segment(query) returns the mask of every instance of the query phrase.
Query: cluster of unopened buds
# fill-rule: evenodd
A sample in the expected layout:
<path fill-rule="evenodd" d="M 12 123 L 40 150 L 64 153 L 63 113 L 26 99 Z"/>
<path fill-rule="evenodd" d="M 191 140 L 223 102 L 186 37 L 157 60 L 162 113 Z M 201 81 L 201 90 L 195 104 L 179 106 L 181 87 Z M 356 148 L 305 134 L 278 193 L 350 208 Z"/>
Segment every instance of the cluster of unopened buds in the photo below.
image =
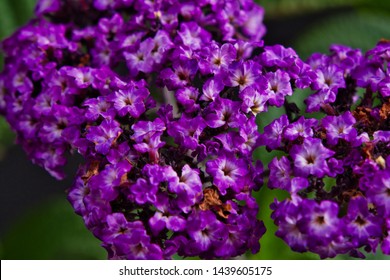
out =
<path fill-rule="evenodd" d="M 5 67 L 0 76 L 0 111 L 7 119 L 31 160 L 59 179 L 64 178 L 63 167 L 69 154 L 79 153 L 84 159 L 68 195 L 69 200 L 88 228 L 101 241 L 111 259 L 170 259 L 174 254 L 207 258 L 229 258 L 260 250 L 259 240 L 266 230 L 257 217 L 259 206 L 253 195 L 263 184 L 263 164 L 253 159 L 254 150 L 264 144 L 268 150 L 282 150 L 285 155 L 270 162 L 268 186 L 289 191 L 290 198 L 272 205 L 272 217 L 278 227 L 277 235 L 287 242 L 292 249 L 300 252 L 311 251 L 327 258 L 346 253 L 361 256 L 360 247 L 374 252 L 380 243 L 382 251 L 390 255 L 390 148 L 389 144 L 390 86 L 386 65 L 390 57 L 390 43 L 383 42 L 364 56 L 358 51 L 338 46 L 333 47 L 331 55 L 314 54 L 305 64 L 293 50 L 279 45 L 264 47 L 261 39 L 266 30 L 262 23 L 263 9 L 250 0 L 155 1 L 141 0 L 40 0 L 36 8 L 37 17 L 1 44 L 5 54 Z M 300 115 L 298 108 L 287 100 L 295 90 L 308 88 L 316 91 L 306 99 L 308 113 L 321 111 L 327 115 L 320 120 Z M 274 121 L 259 134 L 256 120 L 270 106 L 285 107 L 287 114 Z"/>

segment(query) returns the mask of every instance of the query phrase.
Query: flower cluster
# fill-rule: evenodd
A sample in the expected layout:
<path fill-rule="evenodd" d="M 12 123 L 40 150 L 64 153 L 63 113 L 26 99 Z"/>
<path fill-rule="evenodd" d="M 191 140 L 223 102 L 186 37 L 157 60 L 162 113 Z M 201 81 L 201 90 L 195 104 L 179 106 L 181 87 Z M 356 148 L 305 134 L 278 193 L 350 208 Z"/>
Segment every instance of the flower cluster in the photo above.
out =
<path fill-rule="evenodd" d="M 383 41 L 364 55 L 360 51 L 342 46 L 332 46 L 330 55 L 314 54 L 307 60 L 316 74 L 310 86 L 315 92 L 306 99 L 307 111 L 325 114 L 320 120 L 303 116 L 283 115 L 266 127 L 260 141 L 270 150 L 282 150 L 286 155 L 273 159 L 269 165 L 270 174 L 268 186 L 288 191 L 291 195 L 287 200 L 275 201 L 272 205 L 273 212 L 272 217 L 278 228 L 276 235 L 283 239 L 293 250 L 300 252 L 310 251 L 319 254 L 321 259 L 347 253 L 356 257 L 364 257 L 361 247 L 367 252 L 375 252 L 379 245 L 383 253 L 390 255 L 390 100 L 388 64 L 390 60 L 390 42 Z"/>
<path fill-rule="evenodd" d="M 278 228 L 276 234 L 297 252 L 315 252 L 324 258 L 347 253 L 356 257 L 365 257 L 361 249 L 374 253 L 379 246 L 385 254 L 390 254 L 390 83 L 388 65 L 390 58 L 390 42 L 384 40 L 365 54 L 345 46 L 332 46 L 330 55 L 313 54 L 305 64 L 292 49 L 277 45 L 264 47 L 261 39 L 266 30 L 262 23 L 263 9 L 250 0 L 156 0 L 39 0 L 35 11 L 37 17 L 1 44 L 6 57 L 4 70 L 0 75 L 0 110 L 17 134 L 17 139 L 32 160 L 58 179 L 64 178 L 63 167 L 70 152 L 80 154 L 84 160 L 67 197 L 92 233 L 102 241 L 110 259 L 168 259 L 175 255 L 208 258 L 232 258 L 251 250 L 253 254 L 260 249 L 259 240 L 265 231 L 264 224 L 256 218 L 259 206 L 252 194 L 264 184 L 262 162 L 253 160 L 253 151 L 261 145 L 285 154 L 270 161 L 268 186 L 289 192 L 290 198 L 272 203 L 272 217 Z M 286 108 L 286 114 L 273 121 L 259 134 L 255 118 L 271 106 Z M 300 114 L 298 106 L 287 101 L 295 90 L 306 88 L 314 91 L 306 100 L 306 115 Z"/>
<path fill-rule="evenodd" d="M 168 258 L 175 253 L 185 256 L 200 256 L 205 258 L 238 256 L 250 248 L 255 253 L 259 248 L 258 240 L 265 231 L 263 224 L 255 219 L 259 207 L 250 193 L 261 185 L 262 164 L 252 165 L 252 154 L 257 145 L 258 134 L 254 114 L 241 111 L 244 104 L 239 98 L 239 86 L 228 86 L 236 77 L 230 74 L 229 69 L 236 71 L 236 64 L 256 64 L 252 61 L 237 60 L 237 52 L 233 44 L 226 43 L 219 48 L 231 50 L 230 57 L 224 57 L 230 62 L 216 70 L 216 77 L 226 76 L 226 81 L 219 80 L 207 71 L 206 75 L 200 74 L 200 64 L 206 72 L 206 57 L 202 58 L 194 51 L 194 57 L 178 56 L 173 65 L 163 70 L 159 77 L 159 83 L 172 91 L 165 91 L 166 97 L 177 101 L 176 109 L 170 105 L 158 104 L 152 99 L 144 81 L 132 82 L 106 95 L 88 99 L 85 103 L 87 107 L 85 115 L 88 121 L 84 136 L 80 141 L 80 150 L 88 161 L 81 170 L 74 187 L 70 190 L 69 198 L 77 213 L 82 215 L 88 228 L 102 241 L 111 258 L 159 258 Z M 252 74 L 250 67 L 243 76 Z M 218 47 L 217 43 L 213 43 L 212 48 Z M 99 106 L 103 101 L 106 106 Z"/>
<path fill-rule="evenodd" d="M 0 112 L 5 115 L 12 128 L 17 132 L 18 141 L 24 148 L 31 159 L 59 179 L 65 177 L 62 168 L 65 164 L 67 152 L 80 150 L 80 139 L 92 115 L 105 109 L 107 99 L 103 97 L 134 81 L 146 79 L 150 85 L 154 84 L 156 73 L 175 63 L 174 68 L 179 83 L 185 84 L 187 79 L 193 78 L 194 73 L 193 64 L 177 65 L 177 56 L 193 57 L 193 52 L 209 47 L 215 42 L 222 42 L 238 39 L 250 42 L 259 41 L 266 31 L 262 23 L 263 9 L 250 1 L 227 0 L 221 1 L 195 1 L 171 0 L 167 1 L 125 0 L 106 1 L 100 0 L 40 0 L 36 8 L 36 17 L 1 44 L 5 55 L 5 69 L 0 75 Z M 116 98 L 115 107 L 119 108 L 133 94 L 135 104 L 142 103 L 145 94 L 131 93 L 127 90 L 108 97 L 111 101 Z M 205 61 L 204 68 L 210 67 L 207 63 L 215 65 L 214 70 L 225 63 L 223 50 L 218 54 L 214 52 L 213 62 Z M 136 105 L 120 111 L 119 116 L 124 116 L 128 113 L 134 117 L 141 114 L 145 109 Z"/>
<path fill-rule="evenodd" d="M 261 47 L 260 43 L 253 44 L 240 42 L 219 44 L 215 41 L 201 50 L 193 50 L 191 57 L 184 55 L 180 46 L 173 51 L 174 61 L 171 66 L 162 70 L 157 79 L 157 84 L 164 88 L 167 101 L 160 104 L 150 99 L 151 94 L 143 81 L 133 82 L 111 92 L 85 101 L 88 124 L 82 142 L 82 152 L 88 161 L 80 170 L 75 184 L 69 194 L 69 199 L 78 214 L 82 215 L 87 226 L 103 243 L 111 258 L 159 258 L 169 258 L 176 253 L 183 256 L 199 256 L 203 258 L 226 258 L 240 255 L 249 249 L 254 253 L 259 250 L 259 239 L 265 231 L 263 223 L 257 220 L 258 205 L 251 193 L 262 186 L 262 165 L 259 160 L 253 166 L 252 153 L 259 145 L 259 134 L 255 120 L 258 113 L 265 112 L 268 106 L 283 106 L 286 96 L 292 94 L 292 84 L 307 88 L 314 74 L 308 65 L 302 62 L 293 50 L 277 46 L 260 48 L 252 58 L 252 48 Z"/>
<path fill-rule="evenodd" d="M 258 206 L 251 192 L 262 186 L 262 166 L 260 162 L 253 164 L 252 156 L 259 136 L 255 119 L 256 114 L 266 110 L 267 104 L 280 106 L 285 96 L 292 93 L 290 85 L 293 78 L 281 68 L 273 71 L 263 69 L 262 60 L 273 62 L 268 58 L 251 58 L 254 49 L 263 46 L 258 41 L 264 32 L 261 22 L 263 11 L 251 1 L 201 1 L 195 5 L 192 1 L 44 1 L 39 1 L 36 12 L 38 17 L 2 43 L 6 56 L 6 65 L 0 79 L 0 109 L 17 133 L 18 139 L 33 160 L 59 179 L 63 177 L 62 169 L 67 151 L 78 152 L 86 161 L 80 168 L 73 187 L 69 190 L 69 199 L 77 213 L 82 216 L 87 226 L 102 242 L 112 259 L 167 259 L 173 255 L 228 258 L 240 255 L 249 250 L 256 252 L 260 249 L 259 240 L 265 231 L 263 223 L 257 219 Z"/>

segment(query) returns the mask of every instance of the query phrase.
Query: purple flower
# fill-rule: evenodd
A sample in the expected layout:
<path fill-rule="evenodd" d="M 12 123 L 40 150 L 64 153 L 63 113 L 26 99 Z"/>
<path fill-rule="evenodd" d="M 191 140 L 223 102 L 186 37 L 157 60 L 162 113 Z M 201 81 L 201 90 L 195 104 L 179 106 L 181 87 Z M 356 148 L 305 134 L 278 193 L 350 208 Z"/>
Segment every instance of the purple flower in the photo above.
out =
<path fill-rule="evenodd" d="M 39 0 L 35 8 L 35 14 L 40 15 L 49 13 L 56 12 L 60 9 L 61 3 L 61 1 L 59 0 Z"/>
<path fill-rule="evenodd" d="M 108 100 L 112 102 L 114 107 L 118 111 L 118 115 L 122 117 L 128 114 L 132 117 L 137 118 L 145 111 L 145 106 L 144 101 L 149 94 L 148 90 L 144 88 L 137 88 L 131 85 L 129 88 L 116 92 L 112 95 L 108 97 Z"/>
<path fill-rule="evenodd" d="M 212 247 L 220 245 L 227 237 L 226 227 L 221 222 L 217 220 L 214 214 L 210 211 L 198 211 L 191 214 L 188 219 L 188 231 L 190 238 L 189 250 L 193 250 L 192 254 L 195 255 L 208 250 Z"/>
<path fill-rule="evenodd" d="M 246 113 L 250 112 L 256 115 L 259 113 L 267 111 L 267 106 L 266 104 L 270 97 L 268 94 L 262 91 L 259 91 L 252 87 L 246 87 L 240 94 L 240 96 L 243 101 L 243 103 L 241 107 L 241 110 Z"/>
<path fill-rule="evenodd" d="M 225 150 L 229 152 L 239 152 L 242 144 L 244 144 L 244 138 L 239 135 L 239 133 L 232 131 L 228 132 L 214 137 L 220 141 L 224 149 Z"/>
<path fill-rule="evenodd" d="M 95 121 L 100 117 L 102 117 L 106 119 L 112 119 L 115 117 L 116 113 L 115 109 L 105 96 L 101 96 L 94 99 L 89 99 L 84 102 L 84 106 L 88 107 L 87 108 L 85 115 L 86 119 L 89 121 Z"/>
<path fill-rule="evenodd" d="M 336 94 L 332 91 L 328 89 L 323 89 L 325 90 L 321 90 L 305 99 L 305 102 L 307 106 L 306 110 L 309 114 L 313 112 L 318 111 L 323 108 L 326 108 L 326 104 L 331 103 L 333 103 L 336 99 Z"/>
<path fill-rule="evenodd" d="M 322 89 L 321 90 L 329 89 L 331 91 L 336 91 L 336 93 L 338 88 L 346 87 L 345 86 L 345 82 L 344 78 L 343 73 L 341 70 L 334 66 L 328 66 L 330 67 L 321 68 L 317 68 L 316 70 L 317 78 L 313 83 L 312 87 L 316 90 Z"/>
<path fill-rule="evenodd" d="M 290 162 L 287 158 L 283 156 L 278 160 L 276 157 L 272 159 L 271 163 L 269 165 L 270 174 L 269 178 L 268 185 L 270 188 L 289 189 L 291 182 L 292 168 L 291 170 Z"/>
<path fill-rule="evenodd" d="M 200 49 L 203 44 L 209 42 L 211 38 L 210 34 L 194 22 L 190 22 L 186 23 L 182 23 L 180 31 L 178 31 L 178 34 L 183 44 L 195 50 Z"/>
<path fill-rule="evenodd" d="M 240 103 L 235 101 L 231 101 L 230 99 L 219 98 L 211 104 L 209 108 L 210 112 L 205 118 L 207 125 L 213 128 L 217 128 L 222 126 L 235 127 L 239 127 L 242 123 L 244 119 L 244 115 L 239 112 L 240 107 Z"/>
<path fill-rule="evenodd" d="M 168 128 L 168 134 L 174 138 L 176 143 L 180 144 L 184 148 L 195 150 L 199 145 L 199 138 L 204 129 L 205 129 L 206 125 L 205 121 L 200 117 L 190 118 L 183 116 L 177 122 L 172 122 Z"/>
<path fill-rule="evenodd" d="M 152 184 L 159 185 L 163 183 L 165 183 L 169 185 L 174 184 L 179 180 L 177 173 L 173 170 L 171 166 L 161 166 L 153 164 L 154 165 L 146 165 L 143 170 L 143 172 L 147 177 Z"/>
<path fill-rule="evenodd" d="M 250 117 L 247 122 L 240 127 L 239 131 L 239 135 L 242 140 L 238 150 L 243 154 L 245 155 L 249 155 L 259 146 L 258 141 L 259 143 L 260 134 L 258 131 L 256 123 L 255 117 Z"/>
<path fill-rule="evenodd" d="M 269 99 L 268 100 L 269 104 L 272 105 L 279 107 L 283 105 L 285 96 L 290 95 L 292 95 L 292 91 L 290 83 L 290 78 L 288 74 L 278 69 L 275 73 L 268 73 L 266 74 L 267 84 L 266 95 L 267 93 Z"/>
<path fill-rule="evenodd" d="M 368 203 L 366 199 L 362 197 L 356 197 L 351 200 L 349 204 L 348 213 L 345 218 L 346 226 L 346 230 L 351 237 L 353 243 L 356 243 L 357 247 L 367 244 L 368 239 L 371 238 L 380 237 L 382 233 L 381 225 L 382 223 L 381 218 L 377 217 L 368 211 Z"/>
<path fill-rule="evenodd" d="M 228 69 L 229 73 L 228 77 L 225 81 L 225 85 L 234 87 L 237 86 L 239 87 L 240 91 L 244 90 L 245 88 L 254 84 L 259 77 L 260 69 L 260 65 L 253 61 L 248 61 L 246 62 L 240 62 L 232 63 Z"/>
<path fill-rule="evenodd" d="M 141 41 L 139 48 L 133 52 L 125 52 L 124 55 L 126 62 L 132 76 L 136 76 L 140 72 L 148 73 L 152 72 L 154 64 L 154 59 L 152 53 L 154 47 L 154 43 L 153 39 L 149 38 L 142 42 Z"/>
<path fill-rule="evenodd" d="M 198 70 L 198 66 L 195 60 L 187 60 L 185 61 L 174 61 L 173 65 L 173 69 L 169 68 L 165 69 L 160 73 L 160 77 L 164 82 L 169 90 L 179 89 L 185 86 L 190 85 L 190 81 L 192 80 Z"/>
<path fill-rule="evenodd" d="M 149 156 L 152 161 L 157 161 L 159 157 L 158 154 L 158 149 L 163 146 L 166 142 L 161 141 L 161 136 L 164 130 L 166 129 L 164 123 L 158 118 L 152 122 L 144 121 L 140 121 L 133 125 L 132 128 L 134 132 L 132 138 L 137 144 L 134 145 L 135 150 L 141 153 L 149 152 Z"/>
<path fill-rule="evenodd" d="M 370 187 L 367 191 L 367 196 L 370 202 L 371 202 L 378 206 L 378 210 L 386 216 L 390 215 L 390 175 L 387 170 L 385 171 L 380 171 L 375 174 L 376 176 L 370 182 Z"/>
<path fill-rule="evenodd" d="M 142 234 L 143 230 L 142 225 L 138 222 L 133 222 L 135 223 L 128 222 L 123 213 L 114 213 L 107 216 L 106 220 L 107 224 L 107 229 L 105 230 L 103 239 L 108 243 L 117 242 L 125 236 L 130 236 L 136 234 Z"/>
<path fill-rule="evenodd" d="M 75 182 L 72 189 L 69 193 L 68 195 L 68 199 L 72 205 L 75 212 L 80 215 L 84 215 L 87 211 L 84 199 L 89 193 L 90 189 L 81 177 L 78 177 Z"/>
<path fill-rule="evenodd" d="M 95 148 L 96 152 L 106 155 L 109 151 L 111 147 L 122 132 L 122 130 L 119 123 L 113 120 L 109 120 L 105 119 L 99 126 L 90 126 L 86 135 L 86 139 L 95 144 Z"/>
<path fill-rule="evenodd" d="M 353 49 L 347 46 L 339 45 L 331 45 L 329 49 L 332 53 L 332 59 L 334 64 L 339 66 L 341 69 L 345 69 L 346 71 L 344 72 L 349 73 L 350 69 L 354 68 L 360 64 L 362 59 L 362 55 L 361 51 L 357 49 Z"/>
<path fill-rule="evenodd" d="M 89 87 L 93 82 L 93 78 L 92 71 L 91 69 L 86 67 L 82 68 L 66 67 L 66 66 L 61 69 L 63 70 L 65 75 L 69 77 L 76 87 L 82 89 Z"/>
<path fill-rule="evenodd" d="M 339 208 L 337 204 L 333 202 L 329 201 L 322 201 L 319 205 L 316 201 L 306 200 L 302 205 L 302 210 L 303 216 L 298 223 L 298 225 L 303 233 L 307 234 L 313 238 L 309 240 L 309 246 L 316 246 L 316 243 L 320 243 L 327 242 L 327 239 L 334 235 L 341 234 L 343 229 L 341 221 L 338 217 Z"/>
<path fill-rule="evenodd" d="M 352 126 L 356 123 L 355 119 L 349 111 L 340 116 L 327 116 L 322 120 L 322 124 L 326 131 L 327 140 L 330 145 L 336 145 L 338 140 L 339 139 L 343 139 L 349 142 L 354 143 L 357 138 L 357 130 Z M 357 143 L 358 146 L 361 143 Z"/>
<path fill-rule="evenodd" d="M 302 214 L 298 206 L 294 203 L 290 201 L 286 200 L 282 202 L 276 202 L 270 205 L 274 211 L 271 217 L 275 220 L 275 224 L 279 227 L 275 235 L 281 238 L 295 251 L 299 252 L 303 252 L 307 251 L 308 242 L 307 235 L 301 231 L 298 226 L 298 222 L 302 219 Z"/>
<path fill-rule="evenodd" d="M 46 140 L 48 142 L 54 142 L 58 141 L 62 138 L 73 129 L 77 130 L 79 124 L 83 123 L 82 111 L 77 108 L 68 108 L 64 106 L 57 105 L 53 105 L 52 111 L 52 118 L 48 118 L 46 122 L 43 125 L 39 133 L 41 138 Z"/>
<path fill-rule="evenodd" d="M 158 186 L 159 185 L 150 183 L 146 180 L 142 178 L 139 178 L 134 184 L 130 186 L 130 188 L 132 195 L 129 197 L 134 198 L 134 199 L 138 204 L 153 203 L 156 201 L 156 196 L 158 188 Z"/>
<path fill-rule="evenodd" d="M 224 89 L 224 86 L 220 79 L 216 78 L 214 78 L 206 81 L 203 87 L 203 93 L 201 97 L 200 96 L 200 100 L 207 101 L 215 101 L 217 97 L 219 97 L 220 92 Z"/>
<path fill-rule="evenodd" d="M 225 43 L 220 48 L 217 44 L 213 44 L 207 48 L 208 53 L 200 62 L 200 70 L 203 74 L 207 74 L 211 73 L 215 74 L 219 73 L 223 69 L 227 69 L 231 63 L 236 59 L 237 55 L 237 51 L 233 45 L 229 43 Z"/>
<path fill-rule="evenodd" d="M 114 200 L 117 196 L 117 192 L 115 188 L 121 185 L 124 180 L 126 180 L 126 174 L 131 170 L 131 165 L 127 161 L 123 161 L 116 164 L 107 166 L 106 168 L 97 175 L 90 179 L 89 183 L 90 189 L 98 189 L 101 193 L 102 199 L 106 201 L 110 201 Z"/>
<path fill-rule="evenodd" d="M 352 71 L 351 75 L 356 81 L 357 86 L 364 88 L 370 87 L 368 88 L 370 88 L 374 91 L 378 90 L 378 85 L 382 80 L 386 78 L 386 75 L 379 64 L 375 62 L 370 62 L 364 61 L 366 62 L 363 62 L 357 67 Z"/>
<path fill-rule="evenodd" d="M 324 147 L 320 140 L 318 139 L 307 137 L 301 146 L 294 145 L 291 150 L 291 155 L 294 161 L 294 170 L 297 175 L 306 176 L 310 174 L 318 177 L 322 177 L 329 172 L 329 168 L 327 164 L 326 159 L 334 155 L 334 152 Z"/>
<path fill-rule="evenodd" d="M 244 160 L 235 158 L 235 156 L 231 154 L 223 154 L 218 155 L 218 158 L 207 162 L 206 165 L 206 169 L 207 173 L 211 175 L 214 183 L 222 194 L 225 195 L 228 188 L 232 188 L 234 191 L 239 192 L 241 187 L 240 184 L 240 180 L 248 174 L 247 164 Z"/>
<path fill-rule="evenodd" d="M 156 244 L 150 242 L 150 239 L 146 232 L 141 233 L 143 234 L 134 234 L 128 237 L 126 236 L 125 240 L 121 240 L 120 244 L 116 245 L 115 247 L 121 248 L 120 252 L 116 252 L 116 258 L 121 259 L 130 259 L 147 260 L 162 259 L 162 253 L 161 248 Z"/>
<path fill-rule="evenodd" d="M 260 143 L 270 149 L 274 149 L 280 147 L 282 142 L 282 138 L 284 129 L 286 128 L 289 123 L 288 119 L 286 115 L 282 115 L 281 117 L 275 120 L 268 125 L 264 128 L 264 132 L 260 137 Z"/>
<path fill-rule="evenodd" d="M 161 231 L 165 229 L 165 228 L 175 232 L 183 231 L 186 227 L 187 223 L 186 219 L 178 215 L 178 211 L 174 211 L 169 204 L 169 198 L 165 195 L 161 194 L 157 196 L 157 200 L 155 204 L 154 204 L 157 209 L 154 215 L 148 222 L 154 235 L 158 235 Z"/>
<path fill-rule="evenodd" d="M 172 216 L 167 215 L 166 213 L 156 212 L 154 216 L 149 220 L 149 223 L 151 227 L 154 234 L 154 235 L 158 235 L 159 232 L 165 228 L 166 228 L 174 232 L 176 232 L 183 231 L 186 227 L 186 221 L 184 218 L 172 215 Z"/>
<path fill-rule="evenodd" d="M 199 176 L 199 171 L 190 168 L 189 165 L 184 165 L 181 171 L 181 175 L 178 181 L 175 181 L 168 186 L 168 190 L 178 195 L 178 206 L 182 209 L 188 208 L 188 205 L 193 205 L 198 202 L 199 202 L 203 195 L 202 188 L 202 183 Z M 189 209 L 187 211 L 183 210 L 187 213 Z"/>
<path fill-rule="evenodd" d="M 264 47 L 264 52 L 261 56 L 261 60 L 264 65 L 268 67 L 277 66 L 281 68 L 286 68 L 290 66 L 298 56 L 294 50 L 290 48 L 285 48 L 284 46 L 280 45 L 276 45 L 272 46 L 268 46 Z"/>
<path fill-rule="evenodd" d="M 197 101 L 199 93 L 197 89 L 192 87 L 186 87 L 178 90 L 177 91 L 175 95 L 177 102 L 183 106 L 185 112 L 187 113 L 191 113 L 199 110 L 199 104 L 197 104 Z"/>
<path fill-rule="evenodd" d="M 288 125 L 285 129 L 283 135 L 288 140 L 292 141 L 298 138 L 302 138 L 302 139 L 313 136 L 313 127 L 317 124 L 317 120 L 313 119 L 306 119 L 302 116 L 295 122 Z"/>

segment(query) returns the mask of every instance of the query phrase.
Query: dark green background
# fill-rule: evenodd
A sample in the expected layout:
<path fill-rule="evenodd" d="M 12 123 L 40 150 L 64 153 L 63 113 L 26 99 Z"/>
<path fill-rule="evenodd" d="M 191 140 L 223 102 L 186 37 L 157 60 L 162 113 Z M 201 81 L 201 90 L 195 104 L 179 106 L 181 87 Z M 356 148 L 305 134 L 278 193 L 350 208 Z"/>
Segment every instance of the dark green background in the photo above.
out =
<path fill-rule="evenodd" d="M 1 116 L 0 119 L 0 259 L 106 259 L 105 251 L 99 246 L 99 242 L 86 230 L 80 217 L 75 214 L 66 199 L 65 188 L 71 184 L 71 177 L 63 182 L 57 182 L 39 168 L 31 164 L 19 147 L 14 145 L 14 136 Z M 373 0 L 264 0 L 259 2 L 266 10 L 265 24 L 268 30 L 264 42 L 269 45 L 278 43 L 293 47 L 303 59 L 315 52 L 326 52 L 330 44 L 344 44 L 364 50 L 374 47 L 377 41 L 383 38 L 390 39 L 390 1 Z M 261 240 L 261 251 L 256 255 L 246 255 L 250 259 L 319 259 L 315 254 L 300 254 L 292 252 L 286 244 L 274 236 L 276 228 L 270 218 L 269 205 L 275 197 L 283 197 L 283 193 L 271 191 L 264 187 L 257 195 L 260 208 L 259 218 L 265 221 L 267 232 Z M 7 37 L 32 17 L 35 0 L 0 0 L 0 39 Z M 284 113 L 282 109 L 274 109 L 269 112 L 258 116 L 260 130 L 274 118 Z M 255 156 L 267 164 L 275 154 L 269 154 L 263 149 L 258 149 Z M 297 92 L 293 100 L 302 105 L 302 97 L 306 94 Z M 72 174 L 78 164 L 73 162 L 67 173 Z M 367 258 L 381 259 L 386 257 L 378 253 Z M 341 255 L 340 259 L 349 258 Z M 3 62 L 1 58 L 0 68 Z"/>

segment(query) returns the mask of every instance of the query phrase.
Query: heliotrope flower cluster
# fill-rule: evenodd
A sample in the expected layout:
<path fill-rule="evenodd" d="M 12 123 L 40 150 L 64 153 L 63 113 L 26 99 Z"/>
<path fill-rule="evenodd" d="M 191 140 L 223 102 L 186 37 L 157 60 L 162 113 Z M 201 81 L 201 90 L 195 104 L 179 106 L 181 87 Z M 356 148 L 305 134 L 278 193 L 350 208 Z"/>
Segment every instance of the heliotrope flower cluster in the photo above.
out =
<path fill-rule="evenodd" d="M 260 162 L 253 164 L 252 154 L 257 145 L 258 134 L 254 116 L 264 110 L 274 97 L 280 99 L 293 92 L 288 89 L 289 79 L 288 73 L 271 72 L 264 77 L 259 59 L 250 59 L 253 49 L 263 45 L 258 41 L 265 31 L 261 23 L 263 10 L 250 1 L 165 1 L 39 1 L 36 12 L 38 17 L 2 43 L 6 58 L 5 70 L 1 75 L 1 110 L 17 133 L 18 139 L 34 162 L 42 166 L 58 179 L 63 177 L 62 169 L 67 151 L 76 152 L 84 157 L 85 163 L 80 169 L 74 185 L 69 192 L 69 199 L 77 213 L 82 216 L 88 228 L 100 239 L 112 259 L 167 259 L 173 255 L 228 258 L 240 255 L 249 250 L 256 252 L 260 249 L 259 240 L 265 231 L 263 223 L 256 219 L 258 208 L 251 191 L 259 189 L 262 184 L 262 166 Z M 281 90 L 275 88 L 280 82 Z"/>
<path fill-rule="evenodd" d="M 302 87 L 309 86 L 310 72 L 297 70 L 310 67 L 302 62 L 292 50 L 277 46 L 259 49 L 260 54 L 248 59 L 252 49 L 262 45 L 239 42 L 220 44 L 214 42 L 202 50 L 194 51 L 191 57 L 182 55 L 179 48 L 173 52 L 177 54 L 171 67 L 163 69 L 157 78 L 157 84 L 166 88 L 165 95 L 175 106 L 154 101 L 142 80 L 130 83 L 106 95 L 88 99 L 85 103 L 87 107 L 85 115 L 89 122 L 78 146 L 88 161 L 80 170 L 75 185 L 70 189 L 69 198 L 77 213 L 82 215 L 87 226 L 103 243 L 111 258 L 118 259 L 129 258 L 134 259 L 169 258 L 176 253 L 182 256 L 199 256 L 203 258 L 226 258 L 240 255 L 249 249 L 254 253 L 259 250 L 259 239 L 265 231 L 264 224 L 256 219 L 258 206 L 252 194 L 252 190 L 258 190 L 262 184 L 262 165 L 260 161 L 253 164 L 252 153 L 259 145 L 259 134 L 255 120 L 257 114 L 266 111 L 268 106 L 282 106 L 286 95 L 292 95 L 292 84 L 298 84 Z M 287 57 L 291 57 L 291 63 L 281 66 L 276 65 Z M 221 57 L 221 63 L 213 64 L 215 52 Z M 104 99 L 104 110 L 98 110 L 96 105 Z"/>
<path fill-rule="evenodd" d="M 266 230 L 263 223 L 256 218 L 259 206 L 252 194 L 263 185 L 263 167 L 260 161 L 253 161 L 253 151 L 261 145 L 284 152 L 283 156 L 273 159 L 269 165 L 268 187 L 289 191 L 290 198 L 272 203 L 272 217 L 278 227 L 277 233 L 294 251 L 318 253 L 321 259 L 347 253 L 357 257 L 365 257 L 361 250 L 374 253 L 379 246 L 385 254 L 390 254 L 390 95 L 388 65 L 390 58 L 390 43 L 384 40 L 365 54 L 345 46 L 331 46 L 331 55 L 313 54 L 305 64 L 292 49 L 277 45 L 264 47 L 261 39 L 266 30 L 262 23 L 263 9 L 249 0 L 154 1 L 144 0 L 39 0 L 36 9 L 36 17 L 1 44 L 6 57 L 4 70 L 0 75 L 0 110 L 17 134 L 17 139 L 32 160 L 58 179 L 64 178 L 63 168 L 70 153 L 79 153 L 84 159 L 68 197 L 76 212 L 107 250 L 110 259 L 170 259 L 174 254 L 207 258 L 228 258 L 241 255 L 249 250 L 254 253 L 260 249 L 259 240 Z M 286 114 L 275 120 L 260 134 L 255 120 L 259 113 L 266 112 L 269 106 L 285 107 Z M 295 90 L 306 88 L 315 91 L 305 100 L 307 114 L 301 115 L 297 106 L 287 100 Z"/>
<path fill-rule="evenodd" d="M 193 52 L 212 46 L 214 42 L 222 42 L 237 39 L 253 42 L 259 41 L 266 31 L 262 23 L 263 9 L 250 1 L 227 0 L 221 1 L 171 1 L 118 0 L 113 1 L 95 0 L 74 1 L 70 0 L 40 0 L 36 6 L 36 17 L 1 44 L 5 55 L 5 69 L 0 75 L 0 110 L 17 133 L 18 140 L 32 160 L 58 178 L 63 178 L 64 174 L 62 168 L 66 162 L 67 151 L 81 149 L 78 142 L 82 132 L 90 118 L 86 115 L 86 106 L 95 111 L 105 110 L 107 100 L 104 96 L 131 82 L 146 79 L 150 85 L 154 84 L 156 74 L 173 64 L 179 83 L 185 84 L 187 79 L 193 78 L 195 67 L 193 62 L 178 66 L 177 56 L 193 57 Z M 214 62 L 214 70 L 227 63 L 224 59 L 224 50 L 214 55 L 203 67 L 210 67 L 206 65 Z M 116 109 L 129 98 L 129 94 L 139 95 L 128 91 L 121 91 L 108 99 L 118 98 L 115 104 Z M 135 116 L 142 113 L 144 109 L 136 105 L 130 109 L 125 109 L 119 112 L 120 117 L 126 115 L 126 110 L 131 110 L 130 115 Z M 132 100 L 135 104 L 142 103 L 143 94 Z M 93 101 L 86 101 L 99 96 Z M 166 81 L 172 77 L 165 76 Z"/>
<path fill-rule="evenodd" d="M 330 55 L 314 54 L 307 60 L 317 76 L 312 80 L 311 87 L 315 92 L 306 99 L 307 112 L 321 112 L 326 115 L 319 120 L 305 116 L 283 115 L 266 127 L 260 141 L 270 150 L 276 149 L 286 153 L 279 158 L 274 158 L 269 165 L 270 174 L 268 186 L 288 191 L 290 195 L 289 199 L 272 203 L 273 212 L 272 217 L 278 227 L 276 235 L 283 239 L 293 250 L 300 252 L 310 251 L 318 254 L 323 258 L 348 253 L 356 257 L 364 257 L 361 247 L 367 252 L 375 252 L 379 245 L 383 253 L 390 255 L 390 106 L 389 75 L 387 65 L 390 59 L 390 42 L 384 41 L 363 55 L 360 51 L 342 46 L 332 46 Z"/>

